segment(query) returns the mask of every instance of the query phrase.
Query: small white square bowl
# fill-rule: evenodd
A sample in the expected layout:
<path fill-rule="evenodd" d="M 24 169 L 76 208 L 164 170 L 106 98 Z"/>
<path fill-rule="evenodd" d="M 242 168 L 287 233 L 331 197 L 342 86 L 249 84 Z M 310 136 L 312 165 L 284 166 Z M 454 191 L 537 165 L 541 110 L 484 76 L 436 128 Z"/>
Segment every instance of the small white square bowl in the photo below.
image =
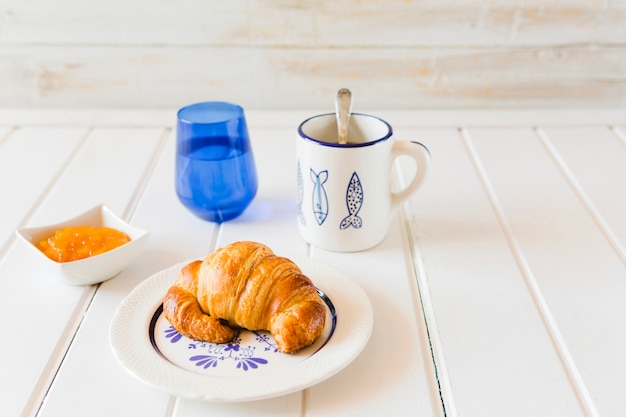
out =
<path fill-rule="evenodd" d="M 15 231 L 17 236 L 33 252 L 35 257 L 45 268 L 51 272 L 62 282 L 73 285 L 90 285 L 106 281 L 119 273 L 140 254 L 148 240 L 149 232 L 145 230 L 132 226 L 117 216 L 106 205 L 99 205 L 84 213 L 65 222 L 39 227 L 19 229 Z M 36 247 L 37 243 L 53 235 L 56 231 L 69 227 L 77 227 L 80 226 L 105 227 L 114 228 L 127 234 L 131 240 L 123 245 L 98 255 L 70 262 L 57 262 L 47 257 L 41 250 Z"/>

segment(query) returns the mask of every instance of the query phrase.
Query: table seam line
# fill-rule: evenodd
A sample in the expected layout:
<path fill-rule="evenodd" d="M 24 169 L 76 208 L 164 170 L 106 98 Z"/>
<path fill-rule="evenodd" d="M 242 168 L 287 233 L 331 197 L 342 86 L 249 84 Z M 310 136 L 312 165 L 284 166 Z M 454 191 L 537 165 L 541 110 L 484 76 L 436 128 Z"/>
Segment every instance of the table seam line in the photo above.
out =
<path fill-rule="evenodd" d="M 59 342 L 65 339 L 65 343 L 58 343 L 48 361 L 41 376 L 36 385 L 40 389 L 33 390 L 33 394 L 27 403 L 22 415 L 26 417 L 27 410 L 36 408 L 35 416 L 39 414 L 47 396 L 80 330 L 85 317 L 88 313 L 101 285 L 100 283 L 89 287 L 83 294 L 62 334 L 71 334 L 71 337 L 59 339 Z M 132 216 L 145 189 L 158 159 L 166 143 L 170 129 L 166 128 L 163 132 L 149 164 L 126 208 L 124 219 L 128 221 Z M 95 128 L 90 127 L 81 141 L 67 160 L 72 159 L 83 145 Z M 60 170 L 51 184 L 56 182 L 64 170 Z M 51 359 L 61 353 L 60 359 L 51 363 Z M 43 195 L 43 199 L 49 194 L 50 186 Z M 31 402 L 38 398 L 38 405 Z M 36 208 L 41 204 L 37 201 Z M 48 383 L 43 386 L 46 379 Z"/>
<path fill-rule="evenodd" d="M 411 212 L 407 202 L 401 206 L 398 214 L 402 225 L 402 232 L 408 244 L 409 257 L 412 265 L 410 275 L 417 293 L 414 302 L 419 303 L 418 307 L 421 311 L 422 319 L 414 318 L 422 322 L 427 340 L 427 347 L 433 372 L 434 382 L 436 384 L 438 400 L 444 417 L 456 417 L 457 413 L 448 373 L 441 342 L 437 328 L 434 310 L 431 302 L 431 298 L 426 279 L 427 275 L 424 266 L 423 258 L 417 242 L 418 236 L 417 230 L 413 230 L 410 219 L 414 217 L 406 214 Z M 401 189 L 405 185 L 400 172 L 397 168 L 394 177 Z"/>
<path fill-rule="evenodd" d="M 149 162 L 136 188 L 127 205 L 123 215 L 124 220 L 130 222 L 134 215 L 155 169 L 166 145 L 172 130 L 171 128 L 164 128 L 158 143 Z"/>
<path fill-rule="evenodd" d="M 610 129 L 612 132 L 623 145 L 626 146 L 626 133 L 618 126 L 611 126 Z"/>
<path fill-rule="evenodd" d="M 543 145 L 570 187 L 586 211 L 614 251 L 621 260 L 624 265 L 626 265 L 626 250 L 622 245 L 619 239 L 615 234 L 582 186 L 557 149 L 549 138 L 546 132 L 541 127 L 536 127 L 535 132 L 540 141 Z"/>
<path fill-rule="evenodd" d="M 543 295 L 541 289 L 505 215 L 494 188 L 482 163 L 469 133 L 466 129 L 461 129 L 462 138 L 492 209 L 515 261 L 541 317 L 552 344 L 570 381 L 575 394 L 585 414 L 591 417 L 600 417 L 596 407 L 563 337 Z"/>
<path fill-rule="evenodd" d="M 97 287 L 91 286 L 85 289 L 82 294 L 53 350 L 22 411 L 21 416 L 25 417 L 30 415 L 35 416 L 39 415 L 52 386 L 66 358 L 77 335 L 86 313 L 94 297 Z"/>
<path fill-rule="evenodd" d="M 86 128 L 80 141 L 71 152 L 62 165 L 62 169 L 59 169 L 44 188 L 41 193 L 17 225 L 15 229 L 20 229 L 26 226 L 33 217 L 40 209 L 43 202 L 47 199 L 55 185 L 66 170 L 69 163 L 77 154 L 84 144 L 87 139 L 90 135 L 93 129 L 89 128 Z M 0 247 L 0 261 L 2 261 L 16 240 L 16 236 L 14 232 Z"/>

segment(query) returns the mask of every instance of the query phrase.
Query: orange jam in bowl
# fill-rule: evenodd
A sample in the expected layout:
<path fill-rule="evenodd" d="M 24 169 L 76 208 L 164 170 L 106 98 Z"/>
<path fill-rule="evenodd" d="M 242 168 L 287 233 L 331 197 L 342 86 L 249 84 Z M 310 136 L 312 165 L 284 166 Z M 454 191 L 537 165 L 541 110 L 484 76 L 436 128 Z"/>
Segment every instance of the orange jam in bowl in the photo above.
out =
<path fill-rule="evenodd" d="M 113 228 L 104 227 L 80 226 L 78 227 L 67 227 L 61 230 L 57 230 L 54 234 L 46 239 L 39 242 L 36 246 L 49 258 L 57 262 L 68 262 L 82 259 L 101 254 L 116 248 L 130 241 L 130 237 L 126 234 Z"/>

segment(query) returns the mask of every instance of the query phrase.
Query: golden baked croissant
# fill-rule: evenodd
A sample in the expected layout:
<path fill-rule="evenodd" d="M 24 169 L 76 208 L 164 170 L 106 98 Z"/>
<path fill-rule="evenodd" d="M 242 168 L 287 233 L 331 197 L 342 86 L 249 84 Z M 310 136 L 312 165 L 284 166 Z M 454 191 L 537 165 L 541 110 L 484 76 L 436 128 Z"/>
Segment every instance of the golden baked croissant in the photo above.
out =
<path fill-rule="evenodd" d="M 237 334 L 230 325 L 251 330 L 269 330 L 281 352 L 291 353 L 311 344 L 321 335 L 325 324 L 326 310 L 323 302 L 310 279 L 304 275 L 298 266 L 288 259 L 276 256 L 267 246 L 254 242 L 236 242 L 213 252 L 202 261 L 194 261 L 184 267 L 164 297 L 163 308 L 164 315 L 177 331 L 193 339 L 214 343 L 224 343 L 229 341 Z"/>

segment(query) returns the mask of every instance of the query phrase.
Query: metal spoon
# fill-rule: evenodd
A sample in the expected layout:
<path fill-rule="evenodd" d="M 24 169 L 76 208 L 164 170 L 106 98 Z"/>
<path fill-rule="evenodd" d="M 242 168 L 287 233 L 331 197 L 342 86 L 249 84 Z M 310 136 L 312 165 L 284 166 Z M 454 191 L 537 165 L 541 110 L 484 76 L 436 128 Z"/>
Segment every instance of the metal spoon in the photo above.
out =
<path fill-rule="evenodd" d="M 352 102 L 352 95 L 350 90 L 342 87 L 337 93 L 335 105 L 336 107 L 336 111 L 338 134 L 338 144 L 347 144 L 348 129 L 351 112 Z"/>

